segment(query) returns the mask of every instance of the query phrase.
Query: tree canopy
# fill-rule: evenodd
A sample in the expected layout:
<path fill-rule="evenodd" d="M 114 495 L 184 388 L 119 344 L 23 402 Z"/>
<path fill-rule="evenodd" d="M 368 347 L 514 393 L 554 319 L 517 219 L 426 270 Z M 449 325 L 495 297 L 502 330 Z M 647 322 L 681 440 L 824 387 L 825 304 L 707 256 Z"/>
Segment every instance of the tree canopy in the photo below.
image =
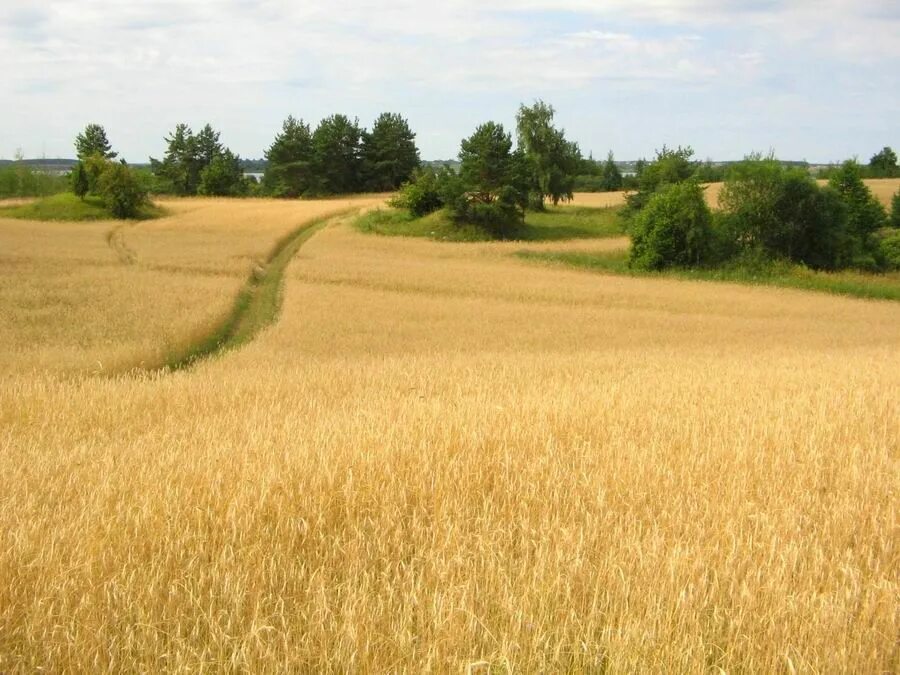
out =
<path fill-rule="evenodd" d="M 404 118 L 396 113 L 382 113 L 374 122 L 371 132 L 364 133 L 362 137 L 362 155 L 366 180 L 366 188 L 373 191 L 392 191 L 408 180 L 420 164 L 419 151 L 415 143 L 415 135 Z"/>
<path fill-rule="evenodd" d="M 232 153 L 220 141 L 220 134 L 207 123 L 196 136 L 187 124 L 180 123 L 166 139 L 167 149 L 162 161 L 150 158 L 153 173 L 164 185 L 165 190 L 181 195 L 207 194 L 224 196 L 242 194 L 246 188 L 239 162 L 240 158 Z"/>
<path fill-rule="evenodd" d="M 265 155 L 268 163 L 263 180 L 264 187 L 270 194 L 283 197 L 298 197 L 310 190 L 313 184 L 314 154 L 310 125 L 289 115 Z"/>
<path fill-rule="evenodd" d="M 312 143 L 314 154 L 315 177 L 317 183 L 316 188 L 319 193 L 330 194 L 339 194 L 359 191 L 362 186 L 362 164 L 361 145 L 362 131 L 356 119 L 351 121 L 346 115 L 336 114 L 322 120 L 312 135 Z"/>
<path fill-rule="evenodd" d="M 869 168 L 873 177 L 882 177 L 891 178 L 900 175 L 900 170 L 898 170 L 898 162 L 896 154 L 891 147 L 887 146 L 871 157 L 869 164 Z"/>
<path fill-rule="evenodd" d="M 75 145 L 77 156 L 79 160 L 84 160 L 92 156 L 97 155 L 105 159 L 111 159 L 116 157 L 118 153 L 111 150 L 111 145 L 107 137 L 104 127 L 95 123 L 89 123 L 82 132 L 77 135 L 75 141 Z"/>
<path fill-rule="evenodd" d="M 579 167 L 581 156 L 576 144 L 567 141 L 563 130 L 557 129 L 553 126 L 554 110 L 552 106 L 539 100 L 530 106 L 521 105 L 517 114 L 517 136 L 518 146 L 526 158 L 529 172 L 529 204 L 537 208 L 543 208 L 544 200 L 549 199 L 556 206 L 561 200 L 571 200 L 575 177 Z"/>

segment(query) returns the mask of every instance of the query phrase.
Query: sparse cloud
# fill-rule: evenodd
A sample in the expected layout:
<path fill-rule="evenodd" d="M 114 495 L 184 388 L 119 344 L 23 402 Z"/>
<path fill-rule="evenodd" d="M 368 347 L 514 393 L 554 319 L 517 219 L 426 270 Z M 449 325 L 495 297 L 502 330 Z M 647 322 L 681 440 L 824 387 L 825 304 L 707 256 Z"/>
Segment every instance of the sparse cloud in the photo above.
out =
<path fill-rule="evenodd" d="M 120 3 L 109 0 L 50 0 L 36 9 L 31 1 L 7 0 L 0 12 L 0 59 L 4 64 L 2 84 L 12 104 L 3 107 L 0 154 L 45 145 L 55 154 L 69 153 L 73 135 L 86 120 L 101 119 L 124 154 L 136 161 L 159 151 L 162 136 L 179 120 L 198 125 L 208 120 L 222 129 L 225 140 L 244 155 L 259 156 L 288 112 L 313 120 L 341 109 L 366 121 L 385 108 L 406 113 L 420 132 L 424 156 L 450 156 L 472 124 L 491 117 L 510 122 L 517 102 L 542 96 L 554 101 L 571 134 L 586 148 L 601 152 L 611 147 L 621 156 L 645 154 L 675 134 L 706 130 L 705 138 L 685 137 L 676 140 L 694 144 L 706 156 L 735 156 L 759 144 L 809 156 L 833 157 L 864 151 L 873 143 L 897 143 L 898 99 L 900 11 L 875 0 L 605 0 L 449 0 L 438 4 L 414 0 L 334 0 L 326 4 L 284 0 L 167 2 L 142 0 Z M 777 106 L 752 113 L 769 96 L 779 96 Z M 871 100 L 865 111 L 858 110 L 861 91 Z M 803 118 L 811 108 L 819 111 L 814 120 Z M 742 140 L 735 127 L 753 138 Z"/>

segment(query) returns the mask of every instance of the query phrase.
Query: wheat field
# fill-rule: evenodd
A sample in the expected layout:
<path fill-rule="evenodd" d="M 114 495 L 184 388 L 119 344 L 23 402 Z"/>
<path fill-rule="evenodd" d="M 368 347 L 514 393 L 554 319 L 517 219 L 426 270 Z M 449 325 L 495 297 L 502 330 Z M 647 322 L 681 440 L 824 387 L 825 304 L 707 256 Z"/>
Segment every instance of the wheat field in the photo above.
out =
<path fill-rule="evenodd" d="M 896 672 L 899 665 L 900 305 L 781 289 L 594 274 L 529 264 L 510 255 L 525 243 L 456 244 L 362 235 L 340 216 L 308 240 L 288 266 L 280 319 L 247 345 L 175 373 L 115 373 L 158 358 L 171 342 L 189 341 L 227 311 L 243 279 L 280 238 L 305 220 L 380 203 L 372 197 L 350 203 L 183 200 L 166 203 L 170 217 L 133 225 L 0 223 L 0 672 L 560 672 Z"/>

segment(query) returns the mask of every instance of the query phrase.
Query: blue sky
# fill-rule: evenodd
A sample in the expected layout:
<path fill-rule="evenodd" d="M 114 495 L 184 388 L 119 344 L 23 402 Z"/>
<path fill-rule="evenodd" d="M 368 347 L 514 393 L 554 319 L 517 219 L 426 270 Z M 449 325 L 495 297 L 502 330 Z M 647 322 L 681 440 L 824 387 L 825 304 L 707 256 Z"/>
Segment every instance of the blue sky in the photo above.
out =
<path fill-rule="evenodd" d="M 445 0 L 439 4 L 410 0 L 331 0 L 325 4 L 284 0 L 171 2 L 163 0 L 44 2 L 5 0 L 0 8 L 0 83 L 6 105 L 0 106 L 0 158 L 10 158 L 19 147 L 28 156 L 71 156 L 73 136 L 89 121 L 103 123 L 115 148 L 131 162 L 163 154 L 163 137 L 181 120 L 199 128 L 207 120 L 222 132 L 222 141 L 244 157 L 260 157 L 288 113 L 313 122 L 340 111 L 368 126 L 380 111 L 399 111 L 410 120 L 425 159 L 455 157 L 459 140 L 490 118 L 512 127 L 517 104 L 541 98 L 555 105 L 558 122 L 585 151 L 601 157 L 611 148 L 620 160 L 648 156 L 663 145 L 691 144 L 700 158 L 736 159 L 752 151 L 774 150 L 783 158 L 831 161 L 857 155 L 865 159 L 886 144 L 900 147 L 900 3 L 895 0 L 477 0 Z"/>

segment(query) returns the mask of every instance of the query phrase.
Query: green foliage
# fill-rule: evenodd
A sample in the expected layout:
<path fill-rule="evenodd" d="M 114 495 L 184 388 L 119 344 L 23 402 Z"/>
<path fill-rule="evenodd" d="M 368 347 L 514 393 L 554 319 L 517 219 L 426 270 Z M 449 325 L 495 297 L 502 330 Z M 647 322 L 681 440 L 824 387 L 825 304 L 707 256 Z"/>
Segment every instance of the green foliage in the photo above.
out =
<path fill-rule="evenodd" d="M 471 137 L 462 140 L 460 154 L 460 172 L 458 180 L 448 179 L 443 188 L 444 201 L 453 219 L 460 223 L 469 223 L 485 229 L 500 238 L 508 238 L 522 222 L 527 201 L 530 176 L 530 165 L 524 153 L 520 150 L 513 153 L 511 137 L 500 124 L 489 122 L 479 126 Z"/>
<path fill-rule="evenodd" d="M 415 135 L 410 128 L 407 121 L 401 115 L 393 113 L 382 113 L 374 123 L 371 132 L 363 133 L 361 150 L 366 189 L 373 191 L 393 191 L 410 179 L 420 163 L 419 151 L 415 143 Z"/>
<path fill-rule="evenodd" d="M 462 224 L 452 220 L 446 210 L 439 210 L 420 218 L 413 217 L 408 211 L 391 209 L 385 210 L 380 209 L 367 212 L 355 220 L 354 225 L 363 233 L 390 236 L 422 237 L 440 241 L 467 242 L 492 240 L 493 236 L 483 229 L 470 224 Z"/>
<path fill-rule="evenodd" d="M 36 171 L 26 164 L 21 162 L 16 162 L 7 166 L 0 168 L 0 199 L 24 197 L 42 197 L 66 191 L 70 185 L 67 176 L 51 175 L 40 171 Z"/>
<path fill-rule="evenodd" d="M 887 146 L 871 157 L 868 168 L 870 176 L 876 178 L 892 178 L 900 175 L 900 171 L 896 154 L 891 147 Z"/>
<path fill-rule="evenodd" d="M 714 165 L 710 159 L 697 165 L 694 174 L 694 178 L 701 183 L 707 183 L 720 182 L 724 180 L 726 172 L 725 167 Z"/>
<path fill-rule="evenodd" d="M 42 198 L 30 204 L 6 207 L 0 207 L 0 217 L 33 220 L 58 221 L 85 221 L 108 220 L 113 216 L 101 197 L 96 195 L 88 195 L 82 200 L 69 191 Z M 145 202 L 133 217 L 144 219 L 159 217 L 164 213 L 161 209 Z"/>
<path fill-rule="evenodd" d="M 623 186 L 623 178 L 615 162 L 613 153 L 610 151 L 602 167 L 601 184 L 604 192 L 608 192 L 621 190 Z"/>
<path fill-rule="evenodd" d="M 460 176 L 464 184 L 473 192 L 479 193 L 478 199 L 486 203 L 492 201 L 501 188 L 509 182 L 512 170 L 512 142 L 510 134 L 505 131 L 502 125 L 494 122 L 488 122 L 478 126 L 473 135 L 462 141 L 459 157 L 461 163 Z"/>
<path fill-rule="evenodd" d="M 900 228 L 900 189 L 892 198 L 892 205 L 890 222 L 890 226 L 894 228 Z"/>
<path fill-rule="evenodd" d="M 319 194 L 343 194 L 359 191 L 362 187 L 362 166 L 361 145 L 362 131 L 356 119 L 352 121 L 344 115 L 338 114 L 323 119 L 311 137 L 314 151 L 315 183 L 313 190 Z"/>
<path fill-rule="evenodd" d="M 441 190 L 441 176 L 431 167 L 418 171 L 409 182 L 405 183 L 398 194 L 390 202 L 391 206 L 408 210 L 413 217 L 421 217 L 440 209 L 445 205 Z M 445 174 L 448 169 L 444 169 Z"/>
<path fill-rule="evenodd" d="M 79 161 L 74 167 L 70 175 L 72 191 L 78 198 L 84 199 L 89 190 L 89 182 L 87 172 L 82 161 Z"/>
<path fill-rule="evenodd" d="M 88 182 L 88 192 L 93 193 L 97 193 L 99 180 L 102 174 L 110 161 L 99 154 L 93 154 L 82 160 L 82 162 Z"/>
<path fill-rule="evenodd" d="M 900 274 L 875 274 L 853 271 L 827 272 L 811 270 L 803 266 L 780 262 L 764 261 L 762 265 L 742 266 L 742 261 L 715 268 L 673 268 L 660 271 L 647 271 L 628 266 L 628 252 L 623 250 L 597 253 L 577 252 L 551 252 L 523 251 L 516 254 L 522 258 L 541 262 L 561 264 L 608 274 L 639 276 L 651 275 L 686 280 L 736 283 L 793 288 L 864 298 L 900 301 Z"/>
<path fill-rule="evenodd" d="M 179 195 L 211 194 L 218 195 L 238 195 L 246 192 L 239 157 L 235 155 L 220 142 L 220 134 L 207 123 L 196 136 L 187 124 L 180 123 L 166 139 L 167 149 L 162 161 L 150 158 L 152 172 L 157 178 L 153 191 L 173 193 Z"/>
<path fill-rule="evenodd" d="M 670 267 L 683 267 L 696 266 L 707 261 L 712 245 L 712 215 L 705 201 L 702 188 L 694 181 L 669 184 L 659 190 L 648 202 L 635 218 L 632 229 L 633 239 L 629 262 L 632 267 L 643 270 L 658 270 Z"/>
<path fill-rule="evenodd" d="M 117 153 L 112 151 L 104 127 L 95 123 L 91 123 L 86 126 L 84 130 L 76 136 L 75 145 L 77 156 L 79 160 L 85 160 L 91 156 L 98 155 L 104 159 L 111 159 L 116 157 Z"/>
<path fill-rule="evenodd" d="M 732 252 L 746 255 L 751 251 L 757 251 L 768 259 L 783 258 L 804 264 L 815 269 L 836 269 L 847 265 L 850 259 L 846 211 L 836 191 L 820 189 L 805 170 L 797 168 L 787 168 L 772 157 L 763 158 L 755 155 L 731 168 L 719 199 L 723 214 L 723 221 Z"/>
<path fill-rule="evenodd" d="M 892 231 L 884 236 L 880 242 L 881 254 L 888 269 L 896 270 L 900 270 L 900 231 Z"/>
<path fill-rule="evenodd" d="M 696 167 L 691 158 L 694 153 L 690 146 L 673 149 L 663 146 L 662 150 L 658 150 L 653 162 L 646 164 L 643 160 L 639 160 L 636 166 L 638 188 L 636 192 L 627 196 L 628 214 L 633 216 L 646 206 L 656 191 L 665 186 L 681 183 L 690 179 L 693 175 Z"/>
<path fill-rule="evenodd" d="M 201 172 L 198 193 L 203 195 L 216 196 L 239 196 L 246 193 L 246 185 L 243 179 L 243 173 L 239 163 L 239 158 L 229 150 L 225 149 L 214 156 L 210 162 Z"/>
<path fill-rule="evenodd" d="M 199 164 L 195 137 L 191 129 L 187 124 L 179 123 L 171 134 L 165 138 L 167 148 L 163 160 L 159 161 L 151 157 L 150 161 L 154 174 L 159 178 L 161 187 L 178 195 L 191 195 L 196 194 L 199 183 L 199 175 L 202 168 Z"/>
<path fill-rule="evenodd" d="M 619 216 L 619 209 L 561 206 L 549 207 L 543 212 L 528 211 L 525 216 L 525 221 L 509 232 L 509 237 L 524 241 L 556 241 L 587 238 L 618 237 L 622 235 L 622 225 Z M 394 236 L 413 236 L 445 241 L 482 241 L 498 238 L 493 231 L 481 226 L 453 220 L 447 209 L 437 210 L 423 217 L 415 217 L 405 207 L 370 211 L 355 221 L 356 227 L 366 233 Z"/>
<path fill-rule="evenodd" d="M 529 198 L 529 204 L 537 208 L 543 208 L 544 199 L 548 199 L 555 205 L 564 200 L 572 200 L 574 178 L 581 163 L 581 156 L 577 145 L 565 139 L 564 130 L 558 130 L 552 124 L 555 112 L 552 106 L 538 100 L 531 106 L 520 105 L 517 117 L 517 132 L 518 146 L 522 150 L 527 161 L 527 175 Z"/>
<path fill-rule="evenodd" d="M 124 163 L 110 162 L 100 176 L 98 183 L 98 192 L 106 207 L 116 218 L 133 218 L 137 216 L 140 209 L 147 201 L 147 194 L 140 182 Z"/>
<path fill-rule="evenodd" d="M 863 182 L 861 175 L 861 167 L 853 160 L 847 160 L 829 181 L 829 186 L 838 193 L 847 210 L 847 230 L 849 235 L 851 264 L 857 267 L 869 269 L 877 269 L 880 263 L 879 256 L 879 247 L 874 234 L 887 224 L 887 214 L 884 208 Z"/>
<path fill-rule="evenodd" d="M 296 198 L 309 191 L 313 185 L 314 155 L 310 125 L 289 115 L 283 124 L 282 131 L 278 134 L 265 154 L 268 163 L 263 180 L 264 189 L 273 196 Z"/>

